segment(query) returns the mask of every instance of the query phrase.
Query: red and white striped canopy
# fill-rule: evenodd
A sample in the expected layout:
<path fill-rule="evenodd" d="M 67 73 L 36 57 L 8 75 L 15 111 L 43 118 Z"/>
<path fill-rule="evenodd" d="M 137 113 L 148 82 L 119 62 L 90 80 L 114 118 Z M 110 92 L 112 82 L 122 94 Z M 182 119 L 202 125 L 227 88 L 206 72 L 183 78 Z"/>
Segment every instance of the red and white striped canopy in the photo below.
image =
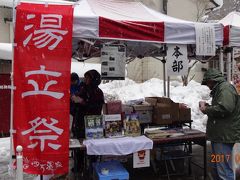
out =
<path fill-rule="evenodd" d="M 140 2 L 125 0 L 80 0 L 74 4 L 73 37 L 78 38 L 110 39 L 137 41 L 148 42 L 166 43 L 177 44 L 196 44 L 196 38 L 195 25 L 200 23 L 187 21 L 171 17 L 151 9 Z M 215 29 L 215 41 L 217 45 L 222 45 L 223 39 L 223 26 L 219 23 L 211 23 Z M 28 0 L 20 0 L 20 2 L 40 3 L 67 4 L 72 4 L 73 2 L 57 0 L 34 0 L 36 1 Z"/>
<path fill-rule="evenodd" d="M 195 24 L 200 24 L 195 22 L 186 21 L 174 18 L 153 10 L 147 7 L 140 2 L 131 2 L 124 0 L 80 0 L 74 9 L 74 17 L 73 36 L 83 38 L 112 39 L 156 42 L 163 43 L 186 44 L 195 44 L 196 42 Z M 213 23 L 215 30 L 215 38 L 216 44 L 221 45 L 223 40 L 223 26 L 219 23 Z"/>
<path fill-rule="evenodd" d="M 240 46 L 240 13 L 238 12 L 231 12 L 221 20 L 218 22 L 221 23 L 224 25 L 224 45 L 235 46 Z"/>

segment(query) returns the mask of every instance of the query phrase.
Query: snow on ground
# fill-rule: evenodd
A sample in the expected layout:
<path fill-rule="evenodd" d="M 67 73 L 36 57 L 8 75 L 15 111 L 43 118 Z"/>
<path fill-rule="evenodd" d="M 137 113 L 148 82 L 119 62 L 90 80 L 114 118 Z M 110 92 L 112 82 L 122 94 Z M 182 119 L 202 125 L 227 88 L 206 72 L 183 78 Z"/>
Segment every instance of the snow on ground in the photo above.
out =
<path fill-rule="evenodd" d="M 0 164 L 5 161 L 9 159 L 10 151 L 10 147 L 9 142 L 10 144 L 10 139 L 8 138 L 1 138 L 0 141 Z M 0 167 L 1 169 L 1 165 Z"/>

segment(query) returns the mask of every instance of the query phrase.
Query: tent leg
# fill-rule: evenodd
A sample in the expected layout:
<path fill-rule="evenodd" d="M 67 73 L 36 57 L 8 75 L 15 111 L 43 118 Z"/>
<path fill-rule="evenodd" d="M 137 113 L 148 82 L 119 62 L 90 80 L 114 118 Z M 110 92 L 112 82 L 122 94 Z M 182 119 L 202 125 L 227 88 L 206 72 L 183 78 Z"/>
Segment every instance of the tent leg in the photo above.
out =
<path fill-rule="evenodd" d="M 163 58 L 164 63 L 163 61 L 163 86 L 164 96 L 166 96 L 166 66 L 165 55 Z"/>
<path fill-rule="evenodd" d="M 227 53 L 227 64 L 226 62 L 227 66 L 227 81 L 230 82 L 231 80 L 231 51 Z"/>
<path fill-rule="evenodd" d="M 170 98 L 170 76 L 168 76 L 167 83 L 167 97 Z"/>
<path fill-rule="evenodd" d="M 224 73 L 224 68 L 223 55 L 223 47 L 220 47 L 219 61 L 219 68 L 222 73 L 223 75 Z"/>
<path fill-rule="evenodd" d="M 234 70 L 236 66 L 235 56 L 234 51 L 234 46 L 232 49 L 232 58 L 231 56 L 232 60 L 231 59 L 232 64 L 231 69 L 232 69 L 231 74 L 231 78 L 233 81 L 232 77 L 233 77 Z"/>

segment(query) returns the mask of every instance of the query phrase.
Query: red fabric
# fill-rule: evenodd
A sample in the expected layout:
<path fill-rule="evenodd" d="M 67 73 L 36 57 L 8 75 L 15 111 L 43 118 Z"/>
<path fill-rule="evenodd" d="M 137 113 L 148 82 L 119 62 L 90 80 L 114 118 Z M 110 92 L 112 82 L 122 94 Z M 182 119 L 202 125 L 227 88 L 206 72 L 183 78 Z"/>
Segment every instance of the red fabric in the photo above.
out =
<path fill-rule="evenodd" d="M 14 84 L 17 88 L 14 92 L 14 120 L 13 125 L 16 132 L 14 135 L 14 146 L 23 145 L 23 153 L 24 159 L 23 166 L 25 172 L 33 174 L 62 174 L 68 172 L 69 164 L 69 102 L 70 96 L 69 92 L 70 82 L 70 69 L 72 46 L 72 40 L 73 10 L 72 6 L 22 3 L 17 8 L 16 21 L 15 42 L 17 45 L 14 49 Z"/>
<path fill-rule="evenodd" d="M 0 110 L 0 133 L 4 133 L 8 134 L 9 133 L 10 125 L 10 117 L 11 93 L 10 84 L 11 86 L 10 75 L 11 74 L 0 74 Z"/>
<path fill-rule="evenodd" d="M 164 42 L 164 22 L 144 22 L 124 21 L 120 21 L 108 19 L 103 17 L 99 17 L 99 37 L 102 38 L 110 38 L 123 39 L 138 40 L 155 41 L 160 42 Z"/>
<path fill-rule="evenodd" d="M 228 45 L 229 43 L 229 39 L 230 33 L 229 35 L 230 31 L 230 27 L 229 26 L 225 26 L 224 29 L 224 36 L 223 45 Z"/>

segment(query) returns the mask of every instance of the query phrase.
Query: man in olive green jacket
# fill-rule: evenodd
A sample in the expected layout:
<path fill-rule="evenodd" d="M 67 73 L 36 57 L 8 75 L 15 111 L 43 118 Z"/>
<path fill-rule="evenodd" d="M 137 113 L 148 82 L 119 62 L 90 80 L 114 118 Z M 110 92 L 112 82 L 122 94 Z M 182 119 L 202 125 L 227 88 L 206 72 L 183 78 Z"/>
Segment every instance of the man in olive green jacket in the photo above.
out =
<path fill-rule="evenodd" d="M 203 85 L 207 85 L 211 91 L 212 100 L 212 104 L 210 105 L 203 101 L 199 101 L 199 107 L 202 112 L 208 116 L 207 126 L 206 131 L 208 140 L 210 140 L 212 145 L 212 158 L 215 158 L 215 171 L 219 179 L 228 180 L 234 180 L 234 175 L 232 167 L 232 150 L 235 142 L 240 142 L 240 99 L 234 87 L 230 83 L 226 82 L 221 72 L 215 69 L 209 69 L 204 75 L 202 83 Z"/>

